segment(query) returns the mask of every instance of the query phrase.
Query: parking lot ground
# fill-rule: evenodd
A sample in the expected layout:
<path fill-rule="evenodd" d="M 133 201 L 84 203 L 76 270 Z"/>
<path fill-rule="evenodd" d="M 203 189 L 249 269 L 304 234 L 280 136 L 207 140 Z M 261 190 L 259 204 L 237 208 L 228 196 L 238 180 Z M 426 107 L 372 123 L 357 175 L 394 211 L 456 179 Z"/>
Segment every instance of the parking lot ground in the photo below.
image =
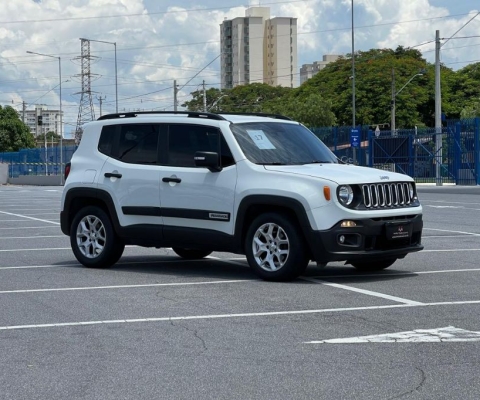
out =
<path fill-rule="evenodd" d="M 75 259 L 69 245 L 69 238 L 60 233 L 59 222 L 61 189 L 56 187 L 28 187 L 0 186 L 0 373 L 1 397 L 7 399 L 132 399 L 147 398 L 178 399 L 306 399 L 480 399 L 480 379 L 477 371 L 480 363 L 480 266 L 480 191 L 474 189 L 428 188 L 419 191 L 424 210 L 424 251 L 409 255 L 385 271 L 374 273 L 359 273 L 353 268 L 335 262 L 322 269 L 312 263 L 302 277 L 291 283 L 262 282 L 249 269 L 243 255 L 216 253 L 201 261 L 184 261 L 168 249 L 148 249 L 129 246 L 118 264 L 107 270 L 83 268 Z"/>

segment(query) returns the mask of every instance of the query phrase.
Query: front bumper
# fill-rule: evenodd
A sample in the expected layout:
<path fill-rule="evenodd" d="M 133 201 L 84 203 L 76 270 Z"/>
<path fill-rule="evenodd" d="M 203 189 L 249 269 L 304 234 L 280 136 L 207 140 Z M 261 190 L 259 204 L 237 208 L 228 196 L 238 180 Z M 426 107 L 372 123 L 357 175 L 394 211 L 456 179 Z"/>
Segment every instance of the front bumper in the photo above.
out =
<path fill-rule="evenodd" d="M 417 215 L 389 218 L 381 218 L 354 220 L 357 226 L 347 228 L 341 226 L 342 220 L 329 230 L 319 231 L 310 231 L 307 236 L 313 258 L 317 262 L 325 263 L 333 261 L 365 261 L 377 259 L 396 258 L 403 258 L 409 253 L 422 250 L 421 237 L 423 225 L 422 214 Z M 387 239 L 387 229 L 392 229 L 388 226 L 399 226 L 411 229 L 409 237 L 391 239 Z M 343 235 L 344 242 L 340 243 Z"/>

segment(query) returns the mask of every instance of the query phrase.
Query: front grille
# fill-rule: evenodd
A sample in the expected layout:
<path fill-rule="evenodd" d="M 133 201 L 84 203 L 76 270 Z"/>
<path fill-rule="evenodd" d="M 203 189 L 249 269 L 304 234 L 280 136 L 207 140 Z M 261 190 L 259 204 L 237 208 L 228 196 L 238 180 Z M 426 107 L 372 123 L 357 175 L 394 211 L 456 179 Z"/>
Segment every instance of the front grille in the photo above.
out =
<path fill-rule="evenodd" d="M 389 183 L 367 184 L 362 185 L 363 204 L 367 209 L 378 208 L 395 208 L 409 206 L 416 200 L 410 196 L 409 183 L 405 182 L 398 182 L 396 183 Z"/>

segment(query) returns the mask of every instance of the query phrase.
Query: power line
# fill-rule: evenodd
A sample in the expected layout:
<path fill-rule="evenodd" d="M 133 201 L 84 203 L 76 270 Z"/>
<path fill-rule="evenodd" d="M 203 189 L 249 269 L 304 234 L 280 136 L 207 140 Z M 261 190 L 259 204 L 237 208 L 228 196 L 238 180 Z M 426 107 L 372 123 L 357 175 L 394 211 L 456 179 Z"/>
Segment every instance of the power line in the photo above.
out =
<path fill-rule="evenodd" d="M 96 16 L 84 17 L 74 17 L 51 19 L 27 20 L 1 21 L 0 20 L 0 24 L 8 24 L 31 23 L 56 22 L 61 21 L 67 21 L 90 20 L 112 18 L 137 17 L 142 17 L 154 15 L 163 15 L 172 14 L 209 11 L 213 11 L 225 9 L 229 9 L 233 7 L 242 7 L 237 5 L 236 5 L 222 7 L 208 8 L 198 9 L 200 8 L 191 9 L 175 10 L 154 12 L 138 13 L 127 14 L 109 15 Z M 262 6 L 269 5 L 297 3 L 301 2 L 316 1 L 314 0 L 291 0 L 287 1 L 280 1 L 267 3 L 263 3 Z"/>
<path fill-rule="evenodd" d="M 222 55 L 220 54 L 216 57 L 209 63 L 204 67 L 196 74 L 191 78 L 180 88 L 177 90 L 181 90 L 184 87 L 199 74 L 210 65 L 215 61 Z"/>
<path fill-rule="evenodd" d="M 440 48 L 444 46 L 450 40 L 459 32 L 464 28 L 480 14 L 480 12 L 476 12 L 478 13 L 474 15 L 474 16 L 461 27 L 449 38 L 440 46 Z"/>

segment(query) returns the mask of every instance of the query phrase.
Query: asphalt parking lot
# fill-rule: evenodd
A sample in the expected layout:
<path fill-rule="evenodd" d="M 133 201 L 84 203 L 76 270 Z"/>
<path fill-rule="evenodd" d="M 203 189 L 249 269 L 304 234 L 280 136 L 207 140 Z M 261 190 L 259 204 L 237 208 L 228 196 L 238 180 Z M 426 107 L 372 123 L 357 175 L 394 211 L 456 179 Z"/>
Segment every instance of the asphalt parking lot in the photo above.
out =
<path fill-rule="evenodd" d="M 183 261 L 167 249 L 128 247 L 119 263 L 109 270 L 87 269 L 77 263 L 59 226 L 61 188 L 0 186 L 0 399 L 344 399 L 480 399 L 480 273 L 480 191 L 476 188 L 420 188 L 420 198 L 424 207 L 424 251 L 410 255 L 380 273 L 361 274 L 349 266 L 331 264 L 322 269 L 312 264 L 302 278 L 290 283 L 262 282 L 248 269 L 244 257 L 219 252 L 202 261 Z"/>

